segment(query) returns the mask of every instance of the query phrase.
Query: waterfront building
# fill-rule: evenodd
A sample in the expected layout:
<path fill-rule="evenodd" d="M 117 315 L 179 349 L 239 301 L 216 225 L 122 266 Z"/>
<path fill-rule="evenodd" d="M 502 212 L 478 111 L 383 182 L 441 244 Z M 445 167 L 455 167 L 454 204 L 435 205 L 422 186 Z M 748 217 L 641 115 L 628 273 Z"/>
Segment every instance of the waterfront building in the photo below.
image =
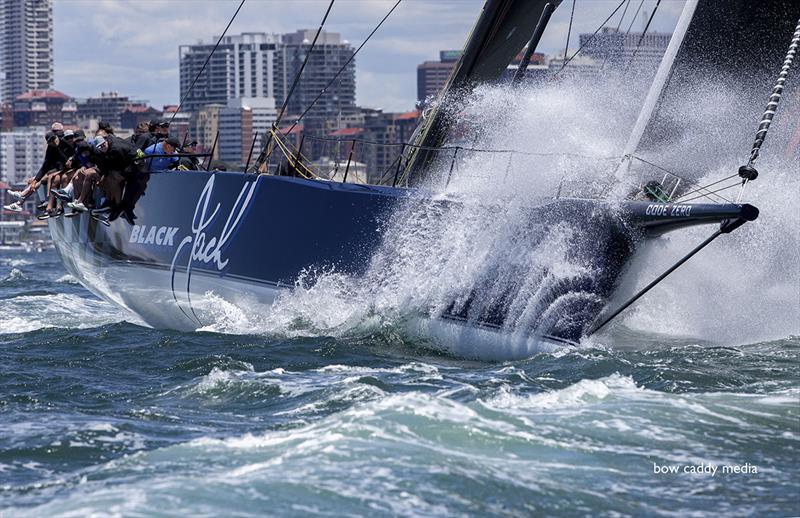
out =
<path fill-rule="evenodd" d="M 11 103 L 20 95 L 31 90 L 50 90 L 53 86 L 53 23 L 52 0 L 0 0 L 0 102 Z"/>
<path fill-rule="evenodd" d="M 44 160 L 46 142 L 44 138 L 47 127 L 36 127 L 34 128 L 19 128 L 13 131 L 0 132 L 0 181 L 15 185 L 23 183 L 26 179 L 35 175 Z"/>
<path fill-rule="evenodd" d="M 132 101 L 128 96 L 121 96 L 116 92 L 102 92 L 99 97 L 92 97 L 77 101 L 77 117 L 79 120 L 90 119 L 102 120 L 108 122 L 114 129 L 122 128 L 122 113 L 129 107 L 133 105 L 142 105 L 147 103 L 140 101 Z"/>
<path fill-rule="evenodd" d="M 193 137 L 189 134 L 191 123 L 191 115 L 189 112 L 182 110 L 177 113 L 178 105 L 165 105 L 161 116 L 166 120 L 170 122 L 169 132 L 171 136 L 183 141 L 183 139 Z"/>
<path fill-rule="evenodd" d="M 550 59 L 547 66 L 550 77 L 557 73 L 561 77 L 582 78 L 580 79 L 592 78 L 596 78 L 600 72 L 603 62 L 588 55 L 579 54 L 569 61 L 566 67 L 561 70 L 566 58 L 562 52 Z"/>
<path fill-rule="evenodd" d="M 417 66 L 417 99 L 419 103 L 423 103 L 429 98 L 435 98 L 443 88 L 461 55 L 461 51 L 453 50 L 441 50 L 439 61 L 427 61 Z"/>
<path fill-rule="evenodd" d="M 77 124 L 77 105 L 74 99 L 56 90 L 32 90 L 16 97 L 13 106 L 14 127 L 45 126 L 49 127 L 52 122 L 57 121 L 67 125 L 73 126 Z"/>
<path fill-rule="evenodd" d="M 338 33 L 322 31 L 306 66 L 301 79 L 291 97 L 287 109 L 287 113 L 299 114 L 306 110 L 322 90 L 353 55 L 355 49 Z M 351 60 L 337 79 L 303 119 L 307 131 L 324 132 L 325 121 L 357 112 L 356 97 L 355 60 Z M 310 48 L 316 31 L 308 30 L 299 30 L 293 33 L 283 35 L 280 49 L 276 57 L 276 72 L 275 99 L 281 106 Z"/>
<path fill-rule="evenodd" d="M 362 108 L 360 112 L 361 120 L 358 125 L 340 128 L 328 133 L 328 138 L 338 140 L 334 142 L 327 141 L 321 149 L 315 149 L 314 157 L 327 157 L 345 164 L 352 152 L 352 159 L 364 163 L 366 178 L 370 183 L 378 183 L 392 177 L 396 169 L 397 161 L 404 144 L 409 142 L 418 122 L 421 112 L 415 111 L 400 113 L 385 113 L 381 110 Z"/>
<path fill-rule="evenodd" d="M 254 153 L 258 153 L 264 140 L 276 116 L 274 98 L 236 98 L 228 101 L 227 105 L 218 111 L 219 140 L 218 144 L 219 152 L 219 159 L 231 165 L 239 166 L 245 164 L 255 139 Z"/>
<path fill-rule="evenodd" d="M 0 103 L 0 131 L 10 131 L 13 127 L 13 112 L 11 104 L 4 103 Z"/>
<path fill-rule="evenodd" d="M 545 54 L 538 52 L 534 52 L 526 69 L 524 79 L 526 83 L 539 82 L 546 78 L 549 74 L 549 70 L 547 58 Z M 511 62 L 504 73 L 498 81 L 502 83 L 512 81 L 517 72 L 528 46 L 526 45 Z"/>
<path fill-rule="evenodd" d="M 190 137 L 198 139 L 200 149 L 204 152 L 208 152 L 212 149 L 214 141 L 219 130 L 219 112 L 227 106 L 224 104 L 211 104 L 205 106 L 197 112 L 192 113 L 190 127 Z M 214 150 L 212 160 L 219 160 L 219 145 Z"/>
<path fill-rule="evenodd" d="M 153 107 L 143 103 L 139 104 L 130 104 L 124 108 L 120 115 L 120 123 L 119 127 L 124 130 L 134 130 L 140 122 L 148 122 L 151 120 L 161 117 L 162 112 Z"/>
<path fill-rule="evenodd" d="M 186 98 L 182 109 L 188 112 L 197 112 L 209 104 L 221 104 L 226 105 L 229 99 L 242 98 L 278 98 L 275 89 L 275 65 L 276 49 L 280 41 L 280 35 L 264 33 L 245 33 L 224 37 L 205 69 Z M 183 45 L 179 47 L 180 70 L 180 94 L 183 99 L 202 67 L 218 38 L 214 38 L 214 42 L 191 45 Z"/>
<path fill-rule="evenodd" d="M 396 162 L 402 148 L 402 144 L 409 142 L 419 120 L 420 112 L 415 110 L 410 112 L 398 113 L 384 113 L 379 111 L 365 118 L 363 138 L 368 141 L 377 143 L 366 147 L 369 152 L 367 156 L 362 156 L 362 160 L 369 164 L 369 181 L 376 183 L 393 175 L 396 169 Z"/>
<path fill-rule="evenodd" d="M 647 32 L 642 39 L 642 32 L 632 32 L 626 33 L 609 27 L 605 27 L 592 38 L 592 34 L 581 34 L 579 38 L 581 47 L 585 45 L 581 53 L 591 57 L 600 62 L 605 62 L 605 67 L 626 67 L 631 66 L 638 70 L 655 69 L 659 64 L 666 50 L 671 38 L 671 33 Z"/>

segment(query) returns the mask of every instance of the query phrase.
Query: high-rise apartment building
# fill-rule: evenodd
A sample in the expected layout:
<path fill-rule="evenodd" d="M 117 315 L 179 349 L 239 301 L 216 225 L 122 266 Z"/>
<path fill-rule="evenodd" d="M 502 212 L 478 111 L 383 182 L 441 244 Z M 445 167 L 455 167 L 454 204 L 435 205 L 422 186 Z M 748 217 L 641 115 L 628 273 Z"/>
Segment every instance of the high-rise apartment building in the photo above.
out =
<path fill-rule="evenodd" d="M 424 103 L 426 99 L 434 97 L 443 89 L 451 73 L 461 56 L 461 51 L 453 50 L 440 51 L 440 57 L 439 61 L 427 61 L 417 66 L 417 99 L 420 103 Z"/>
<path fill-rule="evenodd" d="M 12 103 L 17 96 L 32 90 L 50 90 L 53 86 L 53 23 L 52 0 L 0 0 L 0 102 Z"/>
<path fill-rule="evenodd" d="M 356 95 L 355 60 L 348 61 L 353 57 L 354 49 L 339 33 L 322 31 L 310 56 L 299 82 L 290 99 L 287 108 L 287 114 L 298 115 L 305 111 L 342 68 L 346 67 L 304 118 L 306 129 L 323 128 L 326 120 L 355 113 L 357 109 L 355 101 Z M 276 61 L 276 103 L 282 104 L 306 56 L 310 50 L 315 34 L 313 30 L 299 30 L 282 36 L 282 45 Z"/>
<path fill-rule="evenodd" d="M 263 33 L 245 33 L 225 37 L 195 84 L 185 101 L 182 110 L 195 113 L 208 104 L 227 104 L 229 99 L 242 98 L 277 98 L 275 90 L 275 62 L 276 48 L 281 40 L 279 35 Z M 180 66 L 180 94 L 183 99 L 214 46 L 214 42 L 192 45 L 183 45 L 179 46 Z"/>
<path fill-rule="evenodd" d="M 184 104 L 185 111 L 197 113 L 206 105 L 215 104 L 227 105 L 230 99 L 274 99 L 277 109 L 281 106 L 311 46 L 316 31 L 301 30 L 288 34 L 247 33 L 225 37 L 190 92 L 189 88 L 214 47 L 212 43 L 180 46 L 180 89 L 182 98 L 189 92 Z M 298 85 L 292 94 L 286 115 L 298 115 L 305 110 L 342 67 L 346 67 L 331 86 L 305 118 L 314 126 L 322 127 L 324 120 L 355 113 L 355 61 L 345 64 L 353 56 L 354 48 L 337 33 L 321 32 Z"/>
<path fill-rule="evenodd" d="M 23 183 L 25 179 L 34 175 L 43 162 L 47 144 L 44 137 L 46 128 L 27 128 L 9 132 L 0 132 L 0 181 L 6 182 L 13 185 Z"/>

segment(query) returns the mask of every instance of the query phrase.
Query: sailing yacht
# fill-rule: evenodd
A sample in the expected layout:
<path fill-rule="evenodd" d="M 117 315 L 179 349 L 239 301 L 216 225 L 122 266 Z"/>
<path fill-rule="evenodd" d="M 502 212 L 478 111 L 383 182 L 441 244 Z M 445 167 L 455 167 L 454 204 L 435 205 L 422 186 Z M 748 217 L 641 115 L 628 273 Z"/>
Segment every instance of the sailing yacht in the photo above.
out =
<path fill-rule="evenodd" d="M 453 169 L 441 166 L 459 147 L 448 146 L 449 124 L 445 108 L 476 84 L 496 81 L 526 43 L 531 53 L 559 0 L 487 0 L 468 40 L 461 58 L 434 108 L 427 113 L 411 142 L 403 146 L 385 185 L 362 185 L 318 177 L 310 172 L 288 176 L 245 172 L 167 171 L 148 174 L 137 196 L 135 225 L 119 219 L 104 227 L 87 214 L 72 218 L 50 219 L 48 223 L 55 245 L 68 271 L 93 293 L 134 313 L 151 326 L 191 331 L 214 323 L 220 299 L 244 312 L 265 311 L 311 270 L 333 271 L 355 279 L 365 276 L 386 243 L 399 210 L 452 203 L 435 196 L 435 189 Z M 527 328 L 510 330 L 511 301 L 521 296 L 514 283 L 492 291 L 491 301 L 475 286 L 453 300 L 413 315 L 414 327 L 438 345 L 461 354 L 480 357 L 485 342 L 501 343 L 507 357 L 524 357 L 546 348 L 574 344 L 596 327 L 631 257 L 652 238 L 698 225 L 712 225 L 724 234 L 758 217 L 758 208 L 740 201 L 728 202 L 708 188 L 667 173 L 662 181 L 648 184 L 633 176 L 636 156 L 675 135 L 673 103 L 690 88 L 723 76 L 747 77 L 749 87 L 768 93 L 800 15 L 800 7 L 795 0 L 765 0 L 756 10 L 745 0 L 726 1 L 724 9 L 714 0 L 688 0 L 675 32 L 620 161 L 607 172 L 616 187 L 592 198 L 565 192 L 524 212 L 526 221 L 542 230 L 564 223 L 580 230 L 573 246 L 580 248 L 592 277 L 547 286 L 537 292 L 537 316 Z M 276 131 L 268 154 L 283 152 L 289 164 L 298 165 L 299 154 Z M 708 138 L 707 157 L 714 153 L 742 153 L 743 143 L 720 143 Z M 752 117 L 734 124 L 752 125 L 761 107 L 752 105 Z M 644 199 L 619 196 L 633 187 Z M 481 281 L 483 287 L 497 288 L 491 276 Z M 755 179 L 746 171 L 736 182 Z"/>

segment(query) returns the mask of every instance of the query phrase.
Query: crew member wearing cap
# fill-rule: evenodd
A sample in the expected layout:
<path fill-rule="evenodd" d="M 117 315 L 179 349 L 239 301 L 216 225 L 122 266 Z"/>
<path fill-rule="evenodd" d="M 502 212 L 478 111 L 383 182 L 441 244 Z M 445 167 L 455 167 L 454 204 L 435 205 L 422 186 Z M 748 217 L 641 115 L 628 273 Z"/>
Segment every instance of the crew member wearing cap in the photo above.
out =
<path fill-rule="evenodd" d="M 47 204 L 46 210 L 40 219 L 59 215 L 63 213 L 63 207 L 59 207 L 61 204 L 61 197 L 55 195 L 55 191 L 60 191 L 68 186 L 73 178 L 78 160 L 73 159 L 76 153 L 75 142 L 75 133 L 71 130 L 64 130 L 61 138 L 59 138 L 59 147 L 66 159 L 62 168 L 53 172 L 47 176 L 46 182 Z"/>
<path fill-rule="evenodd" d="M 124 211 L 128 220 L 132 224 L 134 218 L 132 208 L 123 203 L 123 192 L 124 182 L 134 180 L 137 172 L 136 161 L 144 155 L 137 149 L 132 146 L 129 141 L 112 135 L 101 138 L 97 137 L 95 141 L 95 153 L 93 159 L 98 168 L 99 178 L 98 185 L 102 188 L 111 207 L 111 212 L 108 220 L 114 220 L 120 213 Z"/>
<path fill-rule="evenodd" d="M 200 169 L 200 159 L 196 156 L 183 156 L 179 160 L 177 168 L 181 170 L 196 170 Z M 180 153 L 191 154 L 196 154 L 198 142 L 194 140 L 183 146 Z"/>
<path fill-rule="evenodd" d="M 60 138 L 63 137 L 64 132 L 64 128 L 62 123 L 58 122 L 53 122 L 51 125 L 51 130 L 54 134 Z"/>
<path fill-rule="evenodd" d="M 35 190 L 47 174 L 55 170 L 60 171 L 66 163 L 67 159 L 60 147 L 60 140 L 56 133 L 52 130 L 45 133 L 45 139 L 47 143 L 44 160 L 36 176 L 28 180 L 28 186 L 22 192 L 14 191 L 7 191 L 10 195 L 17 198 L 17 201 L 9 205 L 4 206 L 5 209 L 18 212 L 22 211 L 22 204 Z M 52 125 L 56 126 L 57 123 Z"/>
<path fill-rule="evenodd" d="M 159 141 L 159 123 L 165 122 L 160 119 L 151 119 L 148 124 L 148 132 L 139 136 L 135 142 L 136 148 L 142 150 Z"/>
<path fill-rule="evenodd" d="M 156 171 L 162 171 L 176 167 L 179 161 L 179 157 L 166 157 L 161 155 L 172 155 L 176 153 L 181 144 L 177 139 L 171 137 L 150 146 L 144 150 L 145 156 L 155 156 L 152 158 L 147 158 L 146 162 L 147 171 L 151 172 Z"/>

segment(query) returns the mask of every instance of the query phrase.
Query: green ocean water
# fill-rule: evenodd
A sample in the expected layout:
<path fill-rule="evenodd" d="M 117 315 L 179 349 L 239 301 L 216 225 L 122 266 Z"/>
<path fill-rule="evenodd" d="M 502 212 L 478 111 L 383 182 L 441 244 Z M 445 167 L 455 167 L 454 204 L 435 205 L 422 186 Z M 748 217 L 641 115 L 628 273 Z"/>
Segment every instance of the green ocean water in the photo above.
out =
<path fill-rule="evenodd" d="M 55 254 L 2 253 L 0 265 L 0 516 L 352 515 L 375 516 L 552 515 L 579 516 L 691 516 L 734 515 L 783 516 L 800 515 L 800 337 L 729 346 L 622 330 L 619 340 L 626 345 L 599 344 L 513 362 L 482 363 L 441 355 L 388 330 L 337 337 L 183 333 L 153 330 L 92 295 L 65 274 Z"/>

